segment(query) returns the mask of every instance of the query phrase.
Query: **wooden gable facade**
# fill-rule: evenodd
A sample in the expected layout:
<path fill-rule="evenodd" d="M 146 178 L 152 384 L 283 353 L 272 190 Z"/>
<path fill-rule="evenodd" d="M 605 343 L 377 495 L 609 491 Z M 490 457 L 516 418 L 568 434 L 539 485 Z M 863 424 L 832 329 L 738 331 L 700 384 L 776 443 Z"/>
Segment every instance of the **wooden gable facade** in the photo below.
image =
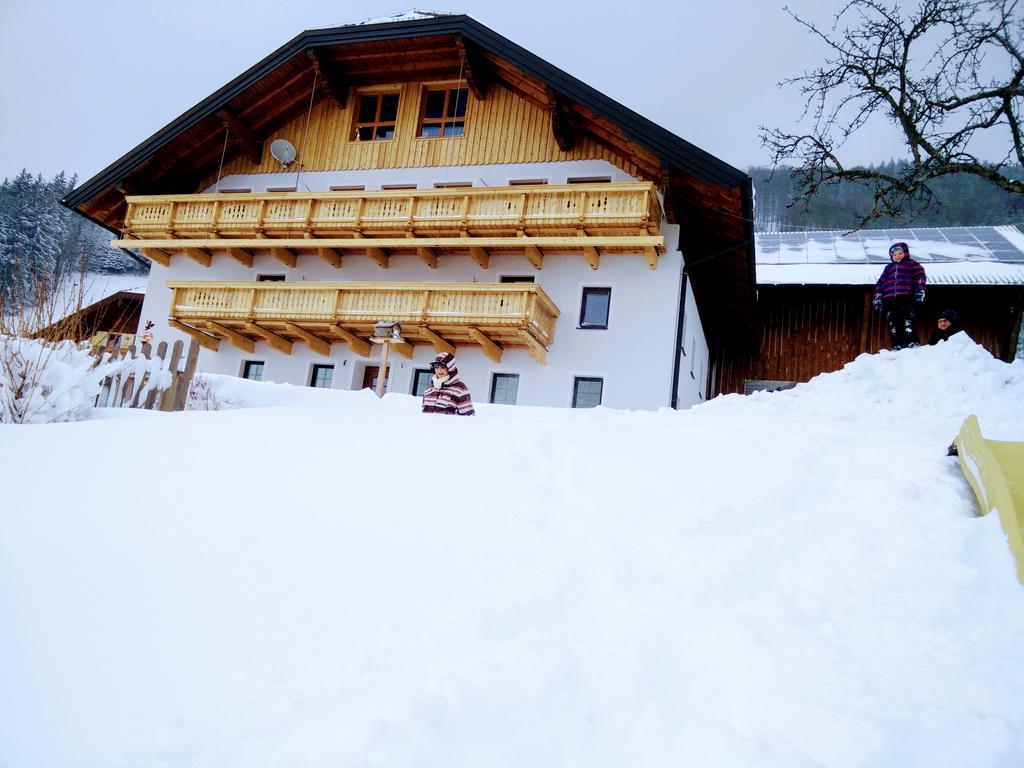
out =
<path fill-rule="evenodd" d="M 754 322 L 752 191 L 749 177 L 612 100 L 465 15 L 305 31 L 71 193 L 63 203 L 112 230 L 131 236 L 143 205 L 166 212 L 169 230 L 142 235 L 156 238 L 146 255 L 159 259 L 174 251 L 181 195 L 193 200 L 223 175 L 281 172 L 268 150 L 271 138 L 288 138 L 298 149 L 302 172 L 412 167 L 436 167 L 604 159 L 661 193 L 664 206 L 638 187 L 642 200 L 623 205 L 634 240 L 583 240 L 595 233 L 623 238 L 626 229 L 600 231 L 592 222 L 606 203 L 584 197 L 546 204 L 568 206 L 575 231 L 553 220 L 548 240 L 531 246 L 539 269 L 543 248 L 580 248 L 595 269 L 602 253 L 632 248 L 656 258 L 660 217 L 680 225 L 680 246 L 709 341 L 721 355 L 748 346 Z M 425 88 L 443 84 L 465 86 L 469 92 L 463 136 L 426 138 L 417 137 Z M 388 141 L 359 141 L 354 128 L 360 95 L 378 90 L 400 95 L 394 136 Z M 428 262 L 458 243 L 444 239 L 446 230 L 414 232 L 414 220 L 424 205 L 415 195 L 407 197 L 408 236 L 441 238 L 412 250 Z M 292 259 L 305 238 L 322 236 L 309 228 L 319 201 L 305 202 L 306 230 L 292 226 L 298 207 L 285 216 L 291 239 L 277 250 L 282 260 Z M 220 207 L 214 207 L 208 225 L 184 235 L 207 239 L 176 249 L 198 260 L 209 259 L 207 244 L 220 237 Z M 251 243 L 269 234 L 263 228 L 267 202 L 260 202 L 255 223 L 240 229 Z M 336 264 L 352 242 L 339 239 L 316 249 L 320 256 Z M 461 236 L 490 236 L 473 258 L 486 259 L 486 249 L 504 247 L 501 238 L 464 227 Z M 247 245 L 239 244 L 230 255 L 245 262 Z M 396 253 L 411 243 L 392 240 Z M 360 228 L 337 235 L 362 237 Z M 445 209 L 443 202 L 428 204 L 430 211 Z M 461 216 L 473 202 L 467 193 Z M 456 216 L 454 201 L 445 216 Z M 565 235 L 585 237 L 568 242 Z M 532 235 L 520 226 L 518 235 Z"/>

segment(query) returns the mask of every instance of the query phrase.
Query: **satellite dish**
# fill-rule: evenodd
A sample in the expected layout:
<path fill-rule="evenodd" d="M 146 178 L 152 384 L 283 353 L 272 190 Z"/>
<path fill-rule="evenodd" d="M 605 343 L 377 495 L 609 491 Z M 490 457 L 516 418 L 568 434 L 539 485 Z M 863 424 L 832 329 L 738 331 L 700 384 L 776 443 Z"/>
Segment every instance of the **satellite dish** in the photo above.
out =
<path fill-rule="evenodd" d="M 297 153 L 295 147 L 288 141 L 284 139 L 275 139 L 270 146 L 270 151 L 273 157 L 277 160 L 286 168 L 295 161 Z"/>

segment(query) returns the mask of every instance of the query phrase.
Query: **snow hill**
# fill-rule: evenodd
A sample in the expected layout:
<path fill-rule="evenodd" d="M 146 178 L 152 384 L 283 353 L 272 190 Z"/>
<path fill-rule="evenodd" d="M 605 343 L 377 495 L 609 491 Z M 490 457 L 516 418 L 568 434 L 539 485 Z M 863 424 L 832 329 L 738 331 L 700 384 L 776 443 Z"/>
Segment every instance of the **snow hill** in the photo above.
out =
<path fill-rule="evenodd" d="M 937 347 L 868 356 L 788 392 L 724 397 L 686 412 L 573 411 L 483 405 L 474 419 L 422 416 L 414 399 L 215 380 L 222 406 L 275 405 L 179 414 L 108 412 L 78 424 L 0 427 L 0 470 L 5 491 L 0 520 L 0 762 L 4 768 L 182 767 L 615 766 L 1020 768 L 1024 761 L 1024 595 L 996 515 L 975 519 L 973 496 L 947 446 L 967 414 L 976 413 L 987 438 L 1024 439 L 1024 362 L 1004 365 L 961 335 Z"/>

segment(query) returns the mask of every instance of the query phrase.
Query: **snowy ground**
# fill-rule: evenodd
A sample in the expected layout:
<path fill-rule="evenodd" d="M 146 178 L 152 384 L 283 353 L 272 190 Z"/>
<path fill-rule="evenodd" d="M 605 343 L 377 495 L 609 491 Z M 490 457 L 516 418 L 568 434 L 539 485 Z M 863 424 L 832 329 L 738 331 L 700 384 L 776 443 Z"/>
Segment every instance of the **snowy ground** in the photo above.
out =
<path fill-rule="evenodd" d="M 0 427 L 0 629 L 0 764 L 3 768 L 373 766 L 467 766 L 1020 767 L 1024 762 L 1024 596 L 996 516 L 974 518 L 971 492 L 946 448 L 967 413 L 977 413 L 986 437 L 1024 439 L 1024 362 L 1006 366 L 960 336 L 938 347 L 861 357 L 844 370 L 786 392 L 721 398 L 687 412 L 632 413 L 482 406 L 474 419 L 420 416 L 412 398 L 222 382 L 223 405 L 297 403 L 301 406 L 173 414 L 109 412 L 82 424 Z"/>

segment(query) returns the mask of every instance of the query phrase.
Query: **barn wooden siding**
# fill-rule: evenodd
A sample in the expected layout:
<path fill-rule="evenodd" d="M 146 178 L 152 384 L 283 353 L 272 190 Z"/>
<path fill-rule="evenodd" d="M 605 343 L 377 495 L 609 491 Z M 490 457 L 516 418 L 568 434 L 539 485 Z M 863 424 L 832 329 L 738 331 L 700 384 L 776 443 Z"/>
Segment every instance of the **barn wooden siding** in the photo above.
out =
<path fill-rule="evenodd" d="M 640 169 L 621 154 L 582 135 L 568 151 L 561 150 L 553 136 L 549 113 L 497 83 L 484 101 L 469 95 L 464 135 L 460 137 L 416 138 L 425 83 L 414 82 L 397 85 L 392 89 L 401 92 L 395 138 L 387 141 L 353 141 L 353 112 L 358 109 L 359 89 L 351 89 L 344 110 L 326 98 L 314 103 L 306 136 L 306 111 L 274 131 L 272 138 L 286 138 L 297 147 L 304 172 L 331 170 L 357 170 L 414 167 L 450 167 L 467 165 L 541 162 L 593 159 L 604 159 L 635 177 L 641 177 Z M 225 164 L 223 175 L 281 172 L 281 165 L 270 156 L 267 140 L 261 162 L 256 165 L 241 155 Z M 448 172 L 448 181 L 473 181 L 462 177 L 454 169 Z M 206 178 L 203 188 L 213 185 L 216 175 Z M 371 88 L 366 92 L 381 92 L 382 88 Z"/>
<path fill-rule="evenodd" d="M 863 352 L 873 353 L 891 345 L 882 314 L 871 310 L 872 286 L 761 286 L 758 290 L 759 329 L 756 340 L 756 353 L 748 355 L 717 351 L 714 357 L 708 388 L 712 394 L 742 393 L 747 380 L 763 380 L 805 382 L 820 373 L 838 370 Z M 919 328 L 922 344 L 927 343 L 939 312 L 948 308 L 958 311 L 960 325 L 974 339 L 999 359 L 1009 362 L 1012 358 L 1024 300 L 1024 288 L 1013 286 L 933 286 L 928 289 L 927 301 L 919 311 Z"/>

